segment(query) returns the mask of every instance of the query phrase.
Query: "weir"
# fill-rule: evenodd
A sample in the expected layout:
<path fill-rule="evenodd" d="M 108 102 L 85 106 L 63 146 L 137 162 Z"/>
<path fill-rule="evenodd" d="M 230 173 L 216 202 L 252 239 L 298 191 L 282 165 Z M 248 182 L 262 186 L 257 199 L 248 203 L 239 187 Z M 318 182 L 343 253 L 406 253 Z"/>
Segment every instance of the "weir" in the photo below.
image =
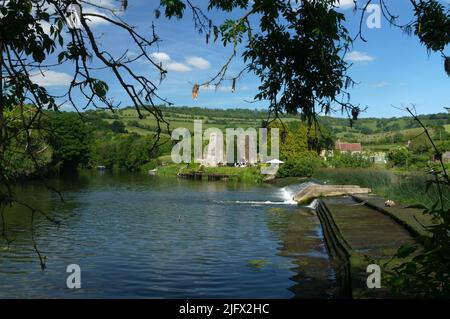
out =
<path fill-rule="evenodd" d="M 374 263 L 379 265 L 391 259 L 399 247 L 406 244 L 414 244 L 415 240 L 410 231 L 394 219 L 365 203 L 361 203 L 350 197 L 341 197 L 337 198 L 325 198 L 320 200 L 316 211 L 321 222 L 328 250 L 337 275 L 337 281 L 339 289 L 339 296 L 345 298 L 372 298 L 389 297 L 389 288 L 382 285 L 382 289 L 368 289 L 366 281 L 368 276 L 367 266 Z"/>
<path fill-rule="evenodd" d="M 408 222 L 407 216 L 418 216 L 423 215 L 420 209 L 404 208 L 400 207 L 385 209 L 383 198 L 372 195 L 352 195 L 348 196 L 321 197 L 312 202 L 309 207 L 314 209 L 321 223 L 323 234 L 332 265 L 336 273 L 337 292 L 335 297 L 342 298 L 377 298 L 389 296 L 389 290 L 385 285 L 380 289 L 369 289 L 366 282 L 368 275 L 367 266 L 374 263 L 380 264 L 390 259 L 402 245 L 415 243 L 415 236 L 420 233 L 415 226 L 413 230 Z M 311 189 L 321 185 L 313 183 L 305 183 L 289 187 L 286 191 L 294 191 L 289 195 L 294 199 L 298 199 L 300 194 L 308 194 Z M 346 191 L 350 192 L 355 188 L 357 194 L 364 193 L 356 186 L 349 186 Z"/>

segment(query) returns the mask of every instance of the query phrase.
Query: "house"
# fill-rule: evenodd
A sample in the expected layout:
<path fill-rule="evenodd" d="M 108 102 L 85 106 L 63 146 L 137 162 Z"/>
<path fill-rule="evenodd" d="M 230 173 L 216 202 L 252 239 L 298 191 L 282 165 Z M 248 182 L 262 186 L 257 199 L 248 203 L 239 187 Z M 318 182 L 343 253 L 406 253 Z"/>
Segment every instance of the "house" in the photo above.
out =
<path fill-rule="evenodd" d="M 337 140 L 335 144 L 335 149 L 340 151 L 343 152 L 349 152 L 352 154 L 362 153 L 362 148 L 361 143 L 344 143 L 339 140 Z"/>

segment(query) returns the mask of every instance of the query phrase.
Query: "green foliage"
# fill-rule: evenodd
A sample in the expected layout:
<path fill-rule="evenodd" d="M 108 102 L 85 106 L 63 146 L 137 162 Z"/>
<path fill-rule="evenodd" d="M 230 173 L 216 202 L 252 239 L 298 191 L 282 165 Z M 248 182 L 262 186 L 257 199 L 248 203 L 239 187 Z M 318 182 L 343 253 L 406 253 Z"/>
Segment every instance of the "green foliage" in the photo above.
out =
<path fill-rule="evenodd" d="M 416 173 L 399 173 L 391 170 L 370 168 L 342 168 L 338 169 L 334 168 L 320 168 L 314 173 L 313 177 L 330 183 L 346 185 L 358 185 L 372 189 L 373 192 L 377 194 L 404 204 L 412 205 L 419 203 L 423 205 L 430 206 L 440 198 L 440 194 L 439 190 L 434 184 L 427 188 L 425 186 L 430 180 L 429 176 L 420 171 Z M 450 199 L 450 188 L 442 195 Z"/>
<path fill-rule="evenodd" d="M 450 41 L 450 15 L 447 9 L 447 14 L 443 4 L 435 0 L 431 0 L 427 1 L 420 1 L 415 7 L 415 13 L 417 20 L 414 25 L 415 29 L 415 33 L 423 44 L 430 50 L 437 51 L 442 51 Z"/>
<path fill-rule="evenodd" d="M 419 244 L 407 246 L 404 246 L 399 249 L 392 260 L 399 262 L 388 275 L 388 279 L 392 287 L 393 292 L 402 296 L 410 296 L 432 298 L 450 298 L 450 204 L 448 199 L 450 192 L 450 178 L 442 159 L 439 164 L 429 168 L 428 173 L 430 177 L 423 185 L 429 190 L 433 188 L 437 190 L 438 197 L 432 205 L 416 205 L 416 207 L 424 209 L 423 213 L 430 216 L 434 224 L 427 226 L 423 226 L 427 232 L 416 239 Z M 425 126 L 414 114 L 410 109 L 407 109 L 414 119 L 419 123 L 433 148 L 433 150 L 437 155 L 439 151 Z"/>
<path fill-rule="evenodd" d="M 318 157 L 316 153 L 310 152 L 304 152 L 294 159 L 289 160 L 282 164 L 277 174 L 278 176 L 283 178 L 286 177 L 308 177 L 313 175 L 314 173 L 322 164 L 320 157 Z"/>
<path fill-rule="evenodd" d="M 409 152 L 406 148 L 402 147 L 401 148 L 397 148 L 392 150 L 388 152 L 387 156 L 388 162 L 389 163 L 391 167 L 405 167 L 408 165 L 410 158 L 410 154 Z"/>
<path fill-rule="evenodd" d="M 125 127 L 125 124 L 121 121 L 116 120 L 112 122 L 110 126 L 111 130 L 115 133 L 127 133 L 127 131 Z"/>
<path fill-rule="evenodd" d="M 212 34 L 216 42 L 231 46 L 235 49 L 234 56 L 239 45 L 243 43 L 245 50 L 242 55 L 248 69 L 256 74 L 261 80 L 259 91 L 255 96 L 255 100 L 267 100 L 271 103 L 270 108 L 278 113 L 286 112 L 295 114 L 300 111 L 303 117 L 311 122 L 319 108 L 326 113 L 330 113 L 332 103 L 337 103 L 340 107 L 348 109 L 353 107 L 348 103 L 343 103 L 339 98 L 354 83 L 347 75 L 348 64 L 344 59 L 344 51 L 349 48 L 352 41 L 347 30 L 344 26 L 345 16 L 330 5 L 330 0 L 296 2 L 256 0 L 224 1 L 209 0 L 208 9 L 228 12 L 238 8 L 248 12 L 242 18 L 226 19 L 218 26 L 213 25 L 213 21 L 206 21 L 187 1 L 175 0 L 161 0 L 160 5 L 165 11 L 166 16 L 180 18 L 184 15 L 185 9 L 191 7 L 197 15 L 194 15 L 195 26 L 201 32 L 206 32 L 206 42 Z M 359 109 L 353 108 L 353 117 L 357 117 Z M 257 17 L 257 23 L 253 24 L 253 17 Z M 228 71 L 225 65 L 223 72 Z M 237 83 L 233 80 L 233 87 Z"/>
<path fill-rule="evenodd" d="M 351 152 L 340 152 L 335 150 L 332 157 L 329 159 L 329 163 L 332 167 L 337 168 L 369 168 L 372 164 L 369 158 L 360 153 L 354 154 L 349 153 Z"/>
<path fill-rule="evenodd" d="M 53 165 L 59 166 L 64 170 L 74 171 L 79 165 L 88 164 L 90 156 L 91 145 L 92 139 L 91 130 L 85 122 L 83 122 L 79 115 L 75 113 L 64 113 L 48 112 L 42 122 L 42 125 L 47 128 L 47 139 L 49 144 L 53 150 Z"/>
<path fill-rule="evenodd" d="M 19 107 L 5 114 L 5 119 L 8 127 L 9 133 L 15 135 L 15 139 L 9 139 L 5 149 L 4 154 L 0 159 L 0 167 L 2 167 L 2 174 L 10 180 L 25 178 L 33 178 L 46 173 L 47 169 L 51 162 L 52 154 L 52 150 L 42 133 L 36 130 L 30 130 L 28 134 L 21 129 L 20 119 L 22 114 L 29 111 L 29 107 Z"/>
<path fill-rule="evenodd" d="M 171 147 L 171 143 L 168 143 L 167 138 L 163 138 L 158 144 L 166 143 L 155 147 L 154 144 L 156 141 L 155 137 L 151 135 L 141 136 L 134 134 L 107 135 L 97 139 L 93 146 L 93 155 L 92 162 L 96 165 L 103 165 L 109 168 L 114 168 L 114 167 L 131 171 L 139 171 L 144 164 L 146 164 L 145 169 L 151 164 L 148 163 L 155 163 L 154 160 L 164 152 L 167 152 Z"/>
<path fill-rule="evenodd" d="M 429 235 L 424 235 L 418 238 L 419 245 L 402 246 L 395 255 L 395 259 L 402 262 L 390 272 L 388 278 L 394 293 L 401 296 L 410 296 L 430 298 L 450 298 L 450 205 L 444 203 L 447 199 L 442 195 L 433 205 L 427 207 L 423 206 L 416 206 L 424 208 L 424 214 L 431 216 L 435 222 L 434 225 L 427 227 Z M 439 188 L 439 193 L 448 195 L 450 192 L 450 182 L 446 176 L 442 171 L 433 171 L 434 180 L 428 182 L 428 186 L 434 185 Z"/>
<path fill-rule="evenodd" d="M 152 159 L 147 163 L 141 166 L 141 171 L 145 173 L 146 173 L 150 170 L 156 169 L 157 167 L 161 165 L 161 162 L 157 159 Z"/>
<path fill-rule="evenodd" d="M 410 146 L 409 149 L 411 153 L 417 155 L 421 155 L 425 154 L 429 155 L 432 147 L 432 145 L 424 134 L 423 134 L 413 140 L 412 141 Z"/>
<path fill-rule="evenodd" d="M 298 122 L 293 122 L 289 127 L 284 127 L 279 123 L 275 123 L 271 125 L 272 128 L 277 127 L 280 131 L 280 158 L 285 161 L 292 160 L 300 159 L 303 153 L 308 150 L 307 139 L 307 130 L 305 126 Z"/>

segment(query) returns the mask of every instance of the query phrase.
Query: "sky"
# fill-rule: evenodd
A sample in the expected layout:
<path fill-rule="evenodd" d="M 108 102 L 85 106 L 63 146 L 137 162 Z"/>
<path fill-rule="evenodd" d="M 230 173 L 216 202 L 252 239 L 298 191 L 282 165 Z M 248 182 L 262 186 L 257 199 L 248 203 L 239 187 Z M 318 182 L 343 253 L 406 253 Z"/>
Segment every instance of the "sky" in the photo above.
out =
<path fill-rule="evenodd" d="M 444 107 L 450 107 L 449 91 L 450 85 L 450 77 L 444 72 L 443 59 L 440 54 L 427 52 L 426 48 L 421 45 L 417 37 L 407 35 L 397 28 L 389 26 L 388 22 L 382 18 L 380 28 L 369 28 L 365 20 L 363 24 L 363 34 L 367 42 L 357 39 L 345 59 L 352 64 L 349 73 L 358 84 L 350 90 L 352 103 L 368 109 L 361 117 L 390 117 L 408 115 L 399 107 L 415 104 L 418 114 L 445 112 Z M 251 103 L 257 91 L 259 79 L 251 73 L 245 74 L 237 83 L 235 92 L 231 92 L 231 82 L 226 82 L 219 88 L 201 88 L 198 99 L 193 100 L 191 94 L 194 83 L 203 83 L 218 72 L 232 52 L 232 47 L 225 47 L 220 43 L 206 43 L 205 36 L 200 34 L 195 30 L 190 11 L 180 20 L 168 20 L 163 15 L 157 20 L 154 16 L 154 10 L 159 6 L 159 0 L 129 0 L 128 10 L 120 14 L 121 18 L 137 28 L 140 33 L 151 35 L 151 26 L 153 22 L 161 41 L 148 51 L 156 61 L 160 61 L 168 71 L 167 77 L 160 85 L 158 94 L 178 106 L 196 106 L 214 108 L 240 108 L 263 109 L 267 108 L 267 102 Z M 127 35 L 106 23 L 97 20 L 90 23 L 97 36 L 102 48 L 121 56 L 126 49 L 131 57 L 137 49 Z M 36 75 L 34 81 L 47 87 L 52 93 L 61 94 L 67 87 L 73 73 L 73 65 L 67 64 L 45 72 L 45 76 Z M 111 73 L 98 71 L 98 77 L 106 80 L 110 88 L 109 94 L 124 107 L 132 104 Z M 346 25 L 353 37 L 358 32 L 360 15 L 352 10 L 352 0 L 341 0 L 340 10 L 346 14 Z M 408 0 L 389 1 L 391 13 L 400 16 L 398 23 L 408 22 L 412 15 L 411 6 Z M 134 64 L 139 73 L 153 79 L 159 78 L 156 69 L 147 62 L 139 61 Z M 217 24 L 227 18 L 237 18 L 243 15 L 242 11 L 226 15 L 216 12 L 208 12 L 209 17 Z M 239 55 L 233 60 L 229 70 L 229 78 L 235 75 L 244 67 L 242 59 Z M 107 6 L 118 6 L 118 0 L 92 0 Z M 192 0 L 202 6 L 206 1 Z M 441 0 L 448 5 L 450 0 Z M 339 112 L 333 116 L 344 116 Z"/>

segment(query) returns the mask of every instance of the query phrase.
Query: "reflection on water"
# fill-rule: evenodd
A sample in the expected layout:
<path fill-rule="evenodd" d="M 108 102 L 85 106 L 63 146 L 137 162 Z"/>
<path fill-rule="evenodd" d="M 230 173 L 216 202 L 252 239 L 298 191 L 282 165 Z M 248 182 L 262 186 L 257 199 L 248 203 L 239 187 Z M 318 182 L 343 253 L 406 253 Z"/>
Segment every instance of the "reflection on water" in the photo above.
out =
<path fill-rule="evenodd" d="M 13 240 L 9 247 L 5 241 L 0 241 L 0 297 L 7 298 L 21 297 L 114 298 L 255 298 L 331 297 L 334 280 L 324 246 L 317 217 L 311 210 L 288 204 L 283 189 L 267 185 L 258 185 L 229 182 L 199 182 L 131 174 L 113 175 L 107 172 L 103 175 L 86 172 L 83 176 L 54 180 L 50 185 L 63 191 L 64 203 L 57 194 L 48 190 L 37 183 L 29 183 L 17 186 L 16 192 L 23 200 L 61 220 L 63 224 L 58 228 L 42 218 L 36 218 L 35 234 L 39 247 L 47 257 L 47 269 L 42 272 L 30 241 L 30 212 L 18 206 L 5 212 L 9 239 Z M 70 290 L 66 288 L 66 266 L 74 263 L 80 265 L 82 272 L 82 289 Z"/>

